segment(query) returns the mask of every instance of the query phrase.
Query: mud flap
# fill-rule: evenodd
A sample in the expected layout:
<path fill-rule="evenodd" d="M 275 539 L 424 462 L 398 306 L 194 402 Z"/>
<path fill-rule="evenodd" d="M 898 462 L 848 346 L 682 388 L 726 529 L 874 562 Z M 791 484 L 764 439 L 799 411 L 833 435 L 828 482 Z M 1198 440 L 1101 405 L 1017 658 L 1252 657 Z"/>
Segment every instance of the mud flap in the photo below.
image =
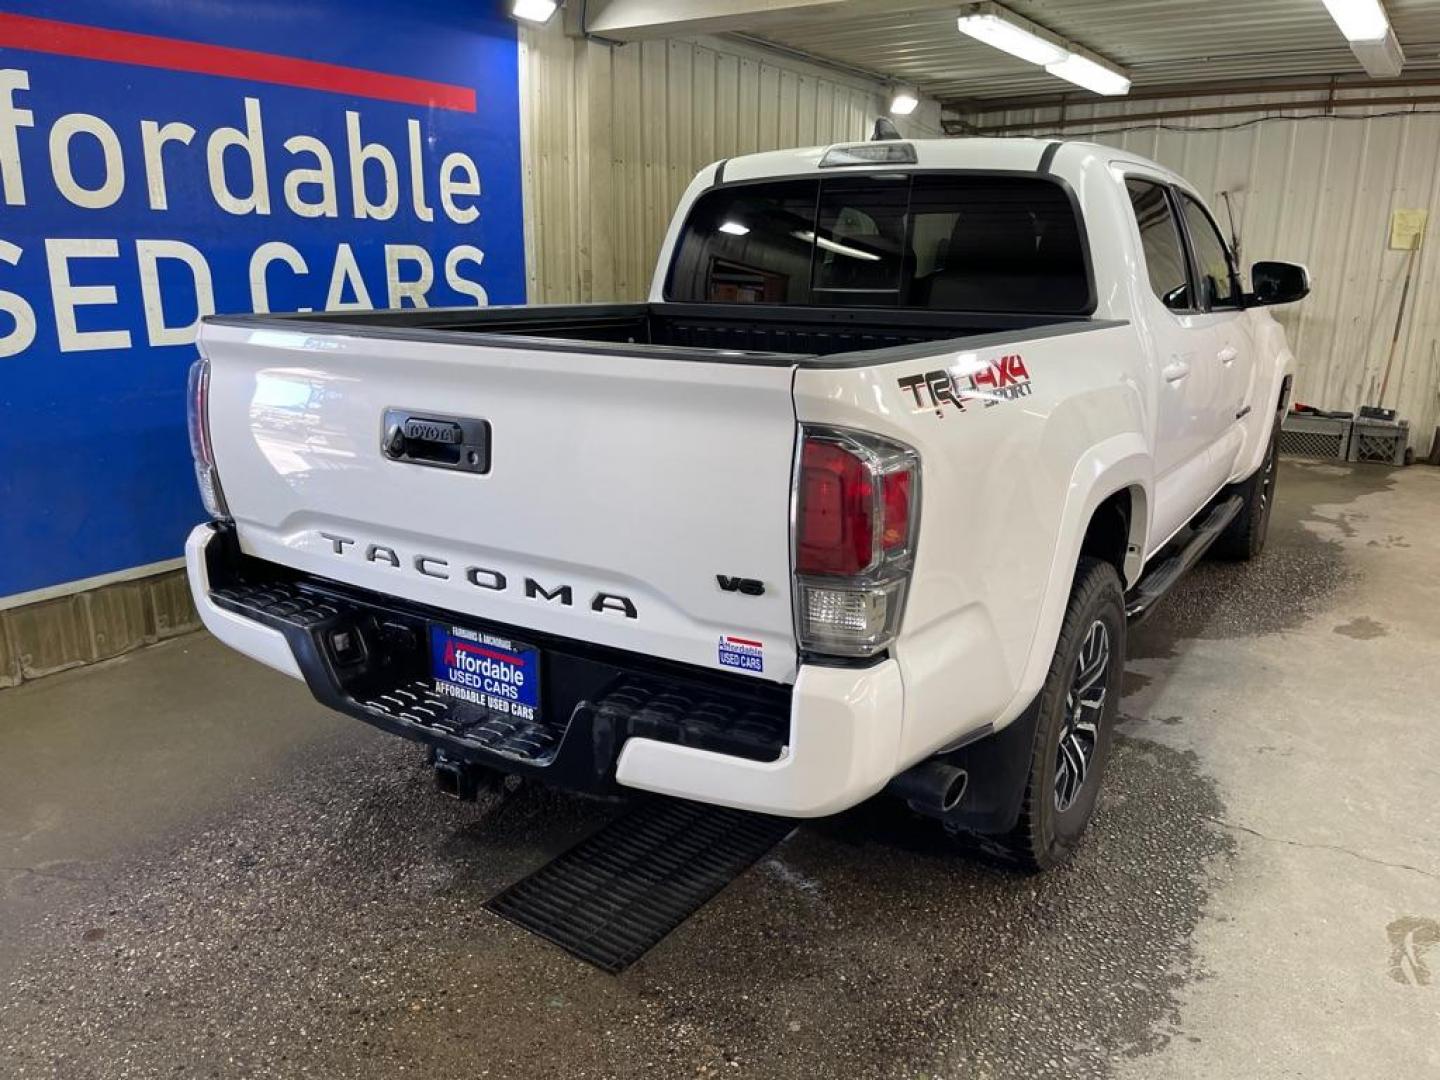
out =
<path fill-rule="evenodd" d="M 1039 695 L 1022 714 L 1000 731 L 944 756 L 943 760 L 967 771 L 969 782 L 959 805 L 941 819 L 948 829 L 966 831 L 984 835 L 1002 835 L 1013 829 L 1018 820 L 1031 762 L 1039 715 Z"/>

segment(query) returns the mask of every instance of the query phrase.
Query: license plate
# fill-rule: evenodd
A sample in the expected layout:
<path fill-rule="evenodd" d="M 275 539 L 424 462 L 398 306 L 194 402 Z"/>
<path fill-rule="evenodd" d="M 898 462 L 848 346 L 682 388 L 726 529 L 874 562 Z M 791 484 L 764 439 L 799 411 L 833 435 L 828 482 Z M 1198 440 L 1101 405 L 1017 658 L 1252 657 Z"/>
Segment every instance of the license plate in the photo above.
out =
<path fill-rule="evenodd" d="M 455 626 L 432 625 L 430 629 L 432 672 L 436 692 L 455 701 L 477 707 L 493 713 L 524 720 L 536 720 L 540 712 L 539 652 L 536 648 L 501 637 Z"/>

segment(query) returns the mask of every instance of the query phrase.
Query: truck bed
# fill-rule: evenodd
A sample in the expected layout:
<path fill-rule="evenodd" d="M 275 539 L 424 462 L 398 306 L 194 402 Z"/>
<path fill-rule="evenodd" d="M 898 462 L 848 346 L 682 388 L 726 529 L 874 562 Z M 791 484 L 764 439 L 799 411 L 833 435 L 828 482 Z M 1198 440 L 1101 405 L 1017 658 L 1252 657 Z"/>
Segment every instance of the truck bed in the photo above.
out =
<path fill-rule="evenodd" d="M 488 337 L 513 348 L 517 338 L 530 339 L 541 348 L 593 352 L 595 345 L 611 346 L 600 351 L 624 355 L 654 355 L 657 349 L 710 361 L 733 360 L 790 364 L 848 353 L 983 336 L 1047 336 L 1092 328 L 1095 321 L 1078 316 L 855 308 L 737 306 L 733 304 L 633 303 L 376 310 L 211 317 L 212 321 L 228 325 L 311 326 L 320 332 L 483 344 Z"/>

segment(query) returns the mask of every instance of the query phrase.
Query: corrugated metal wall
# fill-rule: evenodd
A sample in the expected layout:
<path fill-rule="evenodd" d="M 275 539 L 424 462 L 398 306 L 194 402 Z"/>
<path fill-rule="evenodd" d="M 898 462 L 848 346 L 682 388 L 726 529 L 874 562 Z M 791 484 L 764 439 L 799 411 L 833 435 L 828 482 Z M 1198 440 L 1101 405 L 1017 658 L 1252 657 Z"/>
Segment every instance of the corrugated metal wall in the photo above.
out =
<path fill-rule="evenodd" d="M 1324 407 L 1349 408 L 1376 403 L 1390 348 L 1411 253 L 1388 249 L 1390 215 L 1394 209 L 1427 209 L 1433 233 L 1413 259 L 1413 276 L 1384 403 L 1410 421 L 1416 453 L 1427 453 L 1440 415 L 1440 357 L 1440 221 L 1440 112 L 1395 115 L 1395 105 L 1346 110 L 1327 118 L 1320 107 L 1310 114 L 1266 114 L 1258 103 L 1273 97 L 1186 99 L 1068 108 L 1064 138 L 1098 140 L 1156 160 L 1187 177 L 1209 199 L 1222 224 L 1228 227 L 1219 192 L 1230 191 L 1246 264 L 1268 256 L 1307 263 L 1315 288 L 1307 302 L 1277 311 L 1297 358 L 1296 399 Z M 1257 104 L 1257 112 L 1198 115 L 1124 131 L 1126 113 Z M 966 118 L 983 126 L 1053 121 L 1055 110 L 985 113 Z M 1281 95 L 1287 101 L 1315 101 L 1315 93 Z"/>
<path fill-rule="evenodd" d="M 697 170 L 718 159 L 760 150 L 864 139 L 885 103 L 883 85 L 720 39 L 659 40 L 614 47 L 567 38 L 557 19 L 545 27 L 521 29 L 522 135 L 525 191 L 528 288 L 530 303 L 644 298 L 672 209 Z M 938 135 L 938 106 L 929 101 L 901 127 L 909 135 Z"/>

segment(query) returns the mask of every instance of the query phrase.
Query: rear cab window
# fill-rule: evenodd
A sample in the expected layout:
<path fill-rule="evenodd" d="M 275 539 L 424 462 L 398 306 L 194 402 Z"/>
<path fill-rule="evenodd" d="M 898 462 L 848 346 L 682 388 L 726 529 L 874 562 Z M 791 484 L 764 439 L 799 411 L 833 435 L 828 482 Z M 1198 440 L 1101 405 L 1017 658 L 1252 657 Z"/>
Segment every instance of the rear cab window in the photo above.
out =
<path fill-rule="evenodd" d="M 1051 179 L 1025 174 L 907 173 L 871 172 L 857 175 L 741 183 L 710 190 L 697 199 L 682 229 L 666 284 L 666 299 L 675 302 L 887 307 L 1078 315 L 1093 312 L 1093 289 L 1083 224 L 1067 189 Z"/>

